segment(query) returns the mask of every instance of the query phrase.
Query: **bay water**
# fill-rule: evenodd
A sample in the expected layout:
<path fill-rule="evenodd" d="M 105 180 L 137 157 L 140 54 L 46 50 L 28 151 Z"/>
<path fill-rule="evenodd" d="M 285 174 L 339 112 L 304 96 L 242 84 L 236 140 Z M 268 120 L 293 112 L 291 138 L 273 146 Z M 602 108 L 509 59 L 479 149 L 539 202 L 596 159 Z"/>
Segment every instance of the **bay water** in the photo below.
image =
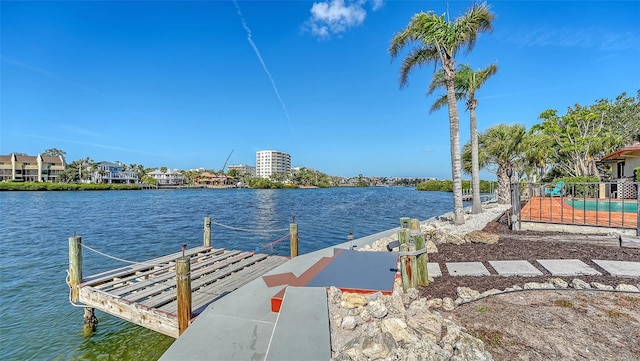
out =
<path fill-rule="evenodd" d="M 303 254 L 347 241 L 347 233 L 353 232 L 355 239 L 399 226 L 399 217 L 426 219 L 451 211 L 454 205 L 451 193 L 417 191 L 413 188 L 399 187 L 371 187 L 366 188 L 294 189 L 265 190 L 243 189 L 192 189 L 176 190 L 37 192 L 0 192 L 0 360 L 154 360 L 160 357 L 174 340 L 168 337 L 132 324 L 96 310 L 99 321 L 97 331 L 88 337 L 83 334 L 83 309 L 71 305 L 68 298 L 69 290 L 65 280 L 68 264 L 68 239 L 75 234 L 82 236 L 82 243 L 109 256 L 104 256 L 83 248 L 83 275 L 89 275 L 127 265 L 117 258 L 132 261 L 143 261 L 179 251 L 182 244 L 190 248 L 202 245 L 204 216 L 212 218 L 211 238 L 213 247 L 250 251 L 260 247 L 262 252 L 289 255 L 288 239 L 273 245 L 268 244 L 286 236 L 294 216 L 299 230 L 299 253 Z"/>

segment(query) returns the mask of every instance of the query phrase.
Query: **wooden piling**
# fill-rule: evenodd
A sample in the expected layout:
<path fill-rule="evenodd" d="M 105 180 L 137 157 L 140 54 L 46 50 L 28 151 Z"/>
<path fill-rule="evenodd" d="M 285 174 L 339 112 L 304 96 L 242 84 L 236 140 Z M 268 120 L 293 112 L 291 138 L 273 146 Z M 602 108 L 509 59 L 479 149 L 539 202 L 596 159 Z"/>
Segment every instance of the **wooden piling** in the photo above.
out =
<path fill-rule="evenodd" d="M 206 248 L 211 246 L 211 217 L 207 216 L 204 219 L 204 227 L 203 240 L 203 244 Z"/>
<path fill-rule="evenodd" d="M 90 336 L 97 328 L 98 320 L 96 316 L 95 315 L 94 308 L 90 307 L 85 307 L 84 310 L 84 332 L 85 336 Z"/>
<path fill-rule="evenodd" d="M 79 302 L 79 291 L 78 286 L 82 281 L 82 248 L 81 250 L 82 236 L 74 236 L 69 239 L 69 268 L 68 272 L 69 280 L 69 285 L 71 288 L 71 302 Z"/>
<path fill-rule="evenodd" d="M 291 223 L 290 226 L 290 254 L 291 258 L 294 258 L 298 256 L 298 225 L 295 223 Z"/>
<path fill-rule="evenodd" d="M 178 334 L 180 335 L 188 328 L 192 315 L 191 279 L 190 268 L 190 258 L 182 256 L 176 260 L 176 270 L 177 292 L 177 307 L 178 329 Z"/>
<path fill-rule="evenodd" d="M 416 280 L 417 278 L 416 273 L 415 256 L 400 256 L 401 266 L 401 274 L 402 280 L 403 290 L 406 291 L 411 288 L 416 288 Z M 415 251 L 415 245 L 411 244 L 400 244 L 400 252 L 406 252 Z"/>
<path fill-rule="evenodd" d="M 410 224 L 409 229 L 412 230 L 419 230 L 420 228 L 420 224 L 419 219 L 415 218 L 413 218 L 410 220 Z"/>
<path fill-rule="evenodd" d="M 409 243 L 410 235 L 410 231 L 407 229 L 401 229 L 397 231 L 398 238 L 398 242 L 399 240 L 400 244 L 407 244 Z"/>
<path fill-rule="evenodd" d="M 428 255 L 425 249 L 425 253 L 420 254 L 416 256 L 417 274 L 417 284 L 421 286 L 428 286 L 428 270 L 427 265 L 428 259 Z M 426 248 L 426 244 L 424 235 L 420 229 L 411 231 L 411 235 L 414 241 L 415 246 L 416 250 L 422 250 Z"/>

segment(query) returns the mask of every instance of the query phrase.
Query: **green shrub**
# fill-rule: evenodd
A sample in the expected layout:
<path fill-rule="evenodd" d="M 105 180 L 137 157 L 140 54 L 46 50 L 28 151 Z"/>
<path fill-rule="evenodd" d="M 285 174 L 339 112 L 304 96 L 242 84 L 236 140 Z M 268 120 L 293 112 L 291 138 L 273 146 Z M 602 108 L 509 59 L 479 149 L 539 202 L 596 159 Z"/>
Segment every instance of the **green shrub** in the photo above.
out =
<path fill-rule="evenodd" d="M 574 177 L 563 177 L 555 179 L 554 183 L 561 181 L 565 182 L 565 193 L 572 195 L 575 197 L 582 197 L 593 198 L 597 197 L 598 193 L 598 184 L 592 184 L 595 183 L 599 183 L 600 181 L 598 177 L 592 176 L 578 176 Z"/>
<path fill-rule="evenodd" d="M 63 191 L 86 190 L 137 190 L 141 189 L 139 185 L 133 184 L 86 184 L 64 183 L 40 182 L 0 182 L 0 191 Z"/>

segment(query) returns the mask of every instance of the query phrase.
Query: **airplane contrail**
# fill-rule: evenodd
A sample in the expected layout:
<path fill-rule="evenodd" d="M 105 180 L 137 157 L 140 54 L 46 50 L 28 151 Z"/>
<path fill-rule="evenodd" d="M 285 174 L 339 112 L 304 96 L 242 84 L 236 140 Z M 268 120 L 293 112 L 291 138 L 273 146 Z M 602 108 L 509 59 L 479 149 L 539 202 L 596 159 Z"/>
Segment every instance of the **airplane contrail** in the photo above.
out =
<path fill-rule="evenodd" d="M 288 122 L 290 128 L 293 134 L 293 129 L 289 115 L 285 104 L 279 92 L 274 80 L 265 63 L 262 57 L 258 48 L 255 43 L 252 39 L 252 32 L 248 26 L 236 0 L 232 0 L 237 10 L 237 13 L 239 16 L 243 27 L 247 33 L 247 39 L 254 51 L 264 70 L 268 77 L 271 82 L 272 86 L 277 97 L 280 102 Z"/>

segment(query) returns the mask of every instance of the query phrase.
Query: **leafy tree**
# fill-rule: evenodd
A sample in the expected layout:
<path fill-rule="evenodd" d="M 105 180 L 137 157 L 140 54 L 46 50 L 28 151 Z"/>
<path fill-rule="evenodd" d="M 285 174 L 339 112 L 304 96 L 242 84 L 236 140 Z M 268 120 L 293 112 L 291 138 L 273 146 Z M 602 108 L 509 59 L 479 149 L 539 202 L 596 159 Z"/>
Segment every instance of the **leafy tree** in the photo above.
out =
<path fill-rule="evenodd" d="M 160 169 L 160 170 L 162 173 L 166 173 L 168 170 L 168 169 L 166 166 L 162 166 Z"/>
<path fill-rule="evenodd" d="M 42 155 L 47 156 L 53 156 L 57 157 L 60 156 L 64 157 L 66 154 L 66 152 L 62 150 L 60 150 L 56 148 L 48 148 L 50 149 L 46 149 L 42 154 Z"/>
<path fill-rule="evenodd" d="M 455 78 L 455 58 L 461 49 L 469 51 L 474 47 L 479 33 L 492 31 L 492 22 L 495 17 L 486 3 L 472 5 L 470 9 L 462 16 L 450 22 L 444 13 L 439 17 L 432 12 L 416 14 L 410 21 L 407 27 L 393 37 L 389 49 L 392 59 L 397 57 L 401 49 L 410 44 L 417 43 L 417 45 L 404 60 L 400 72 L 400 82 L 401 88 L 408 83 L 408 74 L 416 67 L 429 64 L 439 65 L 443 69 L 445 82 L 449 115 L 452 176 L 454 195 L 454 220 L 456 224 L 463 224 L 464 220 L 462 196 L 460 139 L 459 128 L 459 117 L 456 99 Z"/>
<path fill-rule="evenodd" d="M 194 185 L 196 180 L 200 175 L 200 172 L 196 170 L 192 170 L 184 171 L 185 170 L 181 171 L 184 177 L 184 183 L 190 185 Z"/>
<path fill-rule="evenodd" d="M 545 136 L 550 138 L 548 160 L 558 173 L 565 176 L 603 176 L 602 172 L 597 166 L 596 161 L 604 155 L 638 139 L 640 132 L 640 92 L 637 99 L 628 96 L 623 92 L 613 103 L 605 99 L 588 106 L 582 106 L 577 104 L 573 107 L 569 107 L 565 115 L 560 116 L 556 110 L 550 109 L 543 111 L 539 117 L 542 122 L 533 126 L 531 130 L 532 134 Z"/>
<path fill-rule="evenodd" d="M 476 214 L 482 212 L 480 196 L 480 182 L 478 152 L 478 142 L 476 112 L 478 101 L 475 95 L 476 91 L 492 76 L 497 72 L 497 64 L 491 64 L 487 68 L 476 71 L 464 63 L 457 67 L 454 80 L 456 95 L 456 99 L 463 99 L 466 103 L 466 108 L 470 114 L 471 161 L 472 189 L 473 189 L 472 200 L 472 213 Z M 443 70 L 439 70 L 434 76 L 428 90 L 428 94 L 432 94 L 435 90 L 446 86 L 445 78 Z M 439 109 L 447 103 L 447 98 L 444 94 L 432 105 L 431 112 Z"/>

